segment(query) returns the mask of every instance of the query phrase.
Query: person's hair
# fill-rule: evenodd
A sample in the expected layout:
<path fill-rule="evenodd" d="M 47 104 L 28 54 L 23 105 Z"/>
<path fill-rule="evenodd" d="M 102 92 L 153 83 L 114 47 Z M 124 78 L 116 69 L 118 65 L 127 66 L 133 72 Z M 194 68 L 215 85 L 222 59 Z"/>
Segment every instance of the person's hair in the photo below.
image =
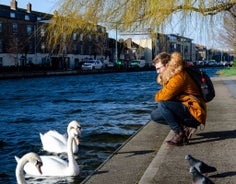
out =
<path fill-rule="evenodd" d="M 176 51 L 172 53 L 170 59 L 169 65 L 172 65 L 173 67 L 182 66 L 184 65 L 183 57 L 182 57 L 181 53 L 180 53 Z"/>
<path fill-rule="evenodd" d="M 164 65 L 165 65 L 170 61 L 171 55 L 165 52 L 162 52 L 160 53 L 154 58 L 153 63 L 154 65 L 159 62 L 160 62 Z"/>
<path fill-rule="evenodd" d="M 162 84 L 165 83 L 170 80 L 171 77 L 175 74 L 183 70 L 183 58 L 181 54 L 182 53 L 176 52 L 172 52 L 174 53 L 170 54 L 170 59 L 168 63 L 168 65 L 163 73 L 161 74 L 160 79 L 158 82 Z"/>

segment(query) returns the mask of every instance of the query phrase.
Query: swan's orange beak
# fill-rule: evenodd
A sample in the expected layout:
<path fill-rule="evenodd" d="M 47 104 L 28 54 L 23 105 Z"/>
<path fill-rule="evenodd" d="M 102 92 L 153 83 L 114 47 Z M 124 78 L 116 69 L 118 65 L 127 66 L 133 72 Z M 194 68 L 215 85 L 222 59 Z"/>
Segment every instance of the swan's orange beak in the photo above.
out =
<path fill-rule="evenodd" d="M 79 139 L 76 135 L 74 139 L 76 143 L 76 145 L 77 145 L 81 144 L 80 143 Z"/>

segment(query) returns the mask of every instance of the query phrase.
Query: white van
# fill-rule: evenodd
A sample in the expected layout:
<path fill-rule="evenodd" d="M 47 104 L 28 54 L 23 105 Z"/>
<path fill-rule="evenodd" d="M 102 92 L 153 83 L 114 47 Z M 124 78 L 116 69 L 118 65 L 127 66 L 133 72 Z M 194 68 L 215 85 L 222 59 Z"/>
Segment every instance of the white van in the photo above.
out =
<path fill-rule="evenodd" d="M 87 70 L 102 69 L 103 67 L 103 63 L 99 60 L 89 60 L 85 62 L 81 67 L 82 70 Z"/>

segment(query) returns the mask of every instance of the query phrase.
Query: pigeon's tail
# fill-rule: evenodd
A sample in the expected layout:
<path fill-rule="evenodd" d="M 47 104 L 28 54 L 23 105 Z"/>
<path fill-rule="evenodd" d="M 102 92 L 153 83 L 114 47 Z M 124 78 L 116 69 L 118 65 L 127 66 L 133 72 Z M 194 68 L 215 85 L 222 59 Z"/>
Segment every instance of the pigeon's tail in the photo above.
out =
<path fill-rule="evenodd" d="M 202 173 L 207 173 L 216 172 L 217 170 L 215 167 L 207 165 L 207 166 L 200 168 Z"/>

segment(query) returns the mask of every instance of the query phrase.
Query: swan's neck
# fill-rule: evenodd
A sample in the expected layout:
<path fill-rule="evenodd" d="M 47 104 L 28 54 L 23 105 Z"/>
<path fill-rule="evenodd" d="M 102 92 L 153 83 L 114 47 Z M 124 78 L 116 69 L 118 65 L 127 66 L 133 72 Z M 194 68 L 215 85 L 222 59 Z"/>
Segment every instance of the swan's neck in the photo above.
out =
<path fill-rule="evenodd" d="M 70 136 L 68 137 L 67 146 L 67 151 L 69 166 L 72 164 L 73 166 L 76 162 L 74 158 L 73 149 L 72 150 L 73 146 L 73 142 L 74 138 Z"/>
<path fill-rule="evenodd" d="M 27 161 L 24 159 L 23 160 L 19 160 L 19 161 L 16 168 L 16 173 L 15 171 L 16 176 L 17 184 L 26 184 L 25 177 L 24 179 L 23 171 L 24 165 L 25 165 Z"/>

